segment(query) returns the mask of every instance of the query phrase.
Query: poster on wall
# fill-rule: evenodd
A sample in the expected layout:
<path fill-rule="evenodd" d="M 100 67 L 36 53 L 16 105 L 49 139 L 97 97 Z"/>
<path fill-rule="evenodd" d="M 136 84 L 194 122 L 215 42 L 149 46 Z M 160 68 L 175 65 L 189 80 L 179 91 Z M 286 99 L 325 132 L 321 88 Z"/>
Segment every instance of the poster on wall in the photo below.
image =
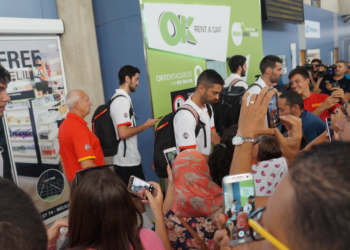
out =
<path fill-rule="evenodd" d="M 173 110 L 173 105 L 167 105 L 173 103 L 172 96 L 168 93 L 196 87 L 197 79 L 201 72 L 207 69 L 215 69 L 223 78 L 227 78 L 231 73 L 228 67 L 228 59 L 235 55 L 242 55 L 246 57 L 248 69 L 246 80 L 249 85 L 255 81 L 255 75 L 259 74 L 259 64 L 263 56 L 261 13 L 259 0 L 252 0 L 242 5 L 240 0 L 223 0 L 214 2 L 209 0 L 198 1 L 178 0 L 142 0 L 141 5 L 141 12 L 147 65 L 151 92 L 154 117 L 165 115 Z"/>
<path fill-rule="evenodd" d="M 30 195 L 35 205 L 41 214 L 44 221 L 47 224 L 68 214 L 69 187 L 60 165 L 58 137 L 58 128 L 68 112 L 65 102 L 66 86 L 59 39 L 57 35 L 49 37 L 0 37 L 0 63 L 10 72 L 11 81 L 8 85 L 7 91 L 11 99 L 5 109 L 4 121 L 7 134 L 7 143 L 13 164 L 13 176 L 19 187 Z"/>
<path fill-rule="evenodd" d="M 286 57 L 288 56 L 284 55 L 277 55 L 282 61 L 283 62 L 282 65 L 282 70 L 284 75 L 287 74 L 287 60 L 286 60 L 287 58 Z"/>

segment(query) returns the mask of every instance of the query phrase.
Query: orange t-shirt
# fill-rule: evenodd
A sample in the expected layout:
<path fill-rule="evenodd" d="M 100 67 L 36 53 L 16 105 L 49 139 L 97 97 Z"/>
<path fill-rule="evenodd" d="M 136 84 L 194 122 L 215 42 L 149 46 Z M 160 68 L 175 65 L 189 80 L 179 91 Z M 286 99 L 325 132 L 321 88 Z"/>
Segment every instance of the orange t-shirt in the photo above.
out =
<path fill-rule="evenodd" d="M 82 170 L 80 163 L 81 161 L 89 159 L 93 159 L 96 165 L 105 165 L 103 152 L 98 138 L 91 132 L 87 126 L 87 122 L 79 116 L 72 113 L 68 113 L 66 119 L 62 123 L 59 128 L 58 138 L 60 146 L 60 155 L 63 161 L 66 176 L 69 182 L 71 182 L 75 176 L 77 171 Z"/>
<path fill-rule="evenodd" d="M 304 99 L 304 109 L 310 112 L 311 113 L 315 110 L 321 105 L 323 104 L 325 100 L 330 96 L 325 94 L 312 93 L 309 98 Z M 336 104 L 328 110 L 326 110 L 321 114 L 318 116 L 322 119 L 323 123 L 327 117 L 330 117 L 331 113 L 335 110 L 337 106 L 341 106 L 338 104 Z"/>

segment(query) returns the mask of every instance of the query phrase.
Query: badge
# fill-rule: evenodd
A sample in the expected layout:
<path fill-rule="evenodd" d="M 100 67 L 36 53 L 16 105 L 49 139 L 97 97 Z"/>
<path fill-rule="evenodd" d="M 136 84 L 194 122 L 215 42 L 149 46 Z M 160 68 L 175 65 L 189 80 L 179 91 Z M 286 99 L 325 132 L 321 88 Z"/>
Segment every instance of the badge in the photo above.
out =
<path fill-rule="evenodd" d="M 85 146 L 84 146 L 86 150 L 90 150 L 90 145 L 89 144 L 85 144 Z"/>
<path fill-rule="evenodd" d="M 126 119 L 128 117 L 128 113 L 125 113 L 124 116 Z"/>
<path fill-rule="evenodd" d="M 189 134 L 188 133 L 184 133 L 183 136 L 186 140 L 189 136 Z"/>

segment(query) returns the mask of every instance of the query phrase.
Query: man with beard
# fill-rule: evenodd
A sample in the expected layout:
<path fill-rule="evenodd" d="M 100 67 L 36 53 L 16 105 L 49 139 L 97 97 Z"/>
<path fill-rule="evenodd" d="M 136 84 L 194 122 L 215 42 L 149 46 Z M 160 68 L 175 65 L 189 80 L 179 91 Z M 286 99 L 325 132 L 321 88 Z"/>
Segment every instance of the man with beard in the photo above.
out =
<path fill-rule="evenodd" d="M 228 77 L 225 81 L 224 87 L 228 87 L 229 85 L 233 85 L 237 87 L 243 87 L 247 90 L 248 86 L 241 78 L 246 76 L 247 66 L 246 59 L 244 56 L 238 55 L 234 55 L 229 61 L 229 67 L 232 74 Z"/>
<path fill-rule="evenodd" d="M 141 157 L 138 149 L 137 138 L 137 134 L 155 125 L 160 119 L 148 119 L 143 125 L 136 126 L 135 115 L 130 96 L 129 97 L 130 92 L 135 92 L 137 87 L 139 84 L 139 75 L 140 71 L 138 68 L 128 65 L 121 68 L 118 74 L 120 85 L 119 89 L 117 89 L 112 99 L 117 96 L 119 96 L 112 101 L 110 108 L 110 114 L 114 124 L 117 138 L 120 142 L 118 148 L 118 153 L 113 158 L 113 164 L 118 165 L 115 169 L 126 185 L 128 184 L 130 176 L 133 175 L 145 181 L 145 178 L 141 163 Z M 153 226 L 146 213 L 144 204 L 142 203 L 140 198 L 133 197 L 133 200 L 135 205 L 142 214 L 145 227 L 150 228 Z"/>
<path fill-rule="evenodd" d="M 207 104 L 212 104 L 217 101 L 224 84 L 224 80 L 215 70 L 207 69 L 202 72 L 198 77 L 196 90 L 187 100 L 183 105 L 190 105 L 198 114 L 200 119 L 205 125 L 200 130 L 196 138 L 195 136 L 196 120 L 193 114 L 187 110 L 182 109 L 177 112 L 174 118 L 174 130 L 177 150 L 181 151 L 186 149 L 195 148 L 201 152 L 207 159 L 211 150 L 211 144 L 215 145 L 220 143 L 220 138 L 215 130 L 214 117 L 211 106 Z M 210 117 L 210 112 L 212 113 Z"/>
<path fill-rule="evenodd" d="M 347 64 L 345 61 L 341 60 L 336 62 L 336 67 L 334 71 L 334 76 L 330 76 L 323 78 L 317 82 L 313 91 L 315 93 L 319 93 L 321 89 L 323 94 L 332 95 L 332 93 L 334 89 L 332 89 L 332 83 L 337 82 L 338 82 L 339 86 L 344 91 L 346 99 L 349 100 L 350 98 L 350 80 L 345 77 L 345 74 L 348 68 Z"/>
<path fill-rule="evenodd" d="M 249 91 L 250 95 L 247 99 L 247 105 L 249 105 L 251 95 L 255 94 L 259 94 L 262 88 L 267 87 L 272 88 L 274 83 L 279 83 L 280 81 L 281 76 L 283 75 L 282 66 L 283 61 L 278 57 L 274 55 L 268 55 L 264 57 L 260 63 L 260 70 L 262 74 L 256 82 L 254 83 L 255 85 L 249 88 Z"/>

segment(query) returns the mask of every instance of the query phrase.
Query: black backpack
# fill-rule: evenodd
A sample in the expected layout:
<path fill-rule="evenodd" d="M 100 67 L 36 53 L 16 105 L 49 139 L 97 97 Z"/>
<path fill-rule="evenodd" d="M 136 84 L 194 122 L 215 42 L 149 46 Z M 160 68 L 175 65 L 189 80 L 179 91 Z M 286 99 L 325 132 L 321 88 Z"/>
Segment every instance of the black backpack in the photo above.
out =
<path fill-rule="evenodd" d="M 109 100 L 108 103 L 99 106 L 95 111 L 93 115 L 92 122 L 92 131 L 99 139 L 102 150 L 105 157 L 113 156 L 118 153 L 118 147 L 121 140 L 117 140 L 115 128 L 112 119 L 110 115 L 110 106 L 113 101 L 120 96 L 126 98 L 124 95 L 117 95 Z M 129 114 L 131 118 L 133 115 L 133 110 L 130 104 Z M 124 158 L 126 153 L 126 142 L 124 138 Z"/>
<path fill-rule="evenodd" d="M 219 101 L 213 105 L 215 126 L 216 126 L 216 130 L 221 136 L 227 128 L 234 124 L 238 124 L 240 113 L 241 105 L 241 101 L 244 94 L 246 92 L 253 86 L 257 86 L 262 87 L 260 85 L 255 83 L 249 86 L 247 90 L 243 87 L 239 86 L 233 86 L 238 82 L 242 80 L 236 79 L 231 82 L 229 86 L 224 88 L 223 89 L 220 94 Z"/>
<path fill-rule="evenodd" d="M 202 127 L 204 130 L 204 134 L 206 137 L 205 125 L 200 119 L 198 114 L 196 110 L 190 105 L 184 104 L 175 112 L 170 113 L 163 117 L 163 118 L 158 124 L 155 133 L 154 155 L 153 160 L 153 168 L 155 172 L 159 178 L 167 178 L 167 162 L 164 155 L 164 150 L 169 148 L 176 147 L 175 135 L 174 131 L 174 127 L 173 123 L 174 117 L 178 111 L 182 109 L 187 110 L 192 113 L 196 120 L 195 136 L 197 137 L 200 130 Z M 212 112 L 211 106 L 207 104 L 208 113 L 211 118 Z M 206 138 L 205 139 L 205 148 L 206 146 Z"/>

